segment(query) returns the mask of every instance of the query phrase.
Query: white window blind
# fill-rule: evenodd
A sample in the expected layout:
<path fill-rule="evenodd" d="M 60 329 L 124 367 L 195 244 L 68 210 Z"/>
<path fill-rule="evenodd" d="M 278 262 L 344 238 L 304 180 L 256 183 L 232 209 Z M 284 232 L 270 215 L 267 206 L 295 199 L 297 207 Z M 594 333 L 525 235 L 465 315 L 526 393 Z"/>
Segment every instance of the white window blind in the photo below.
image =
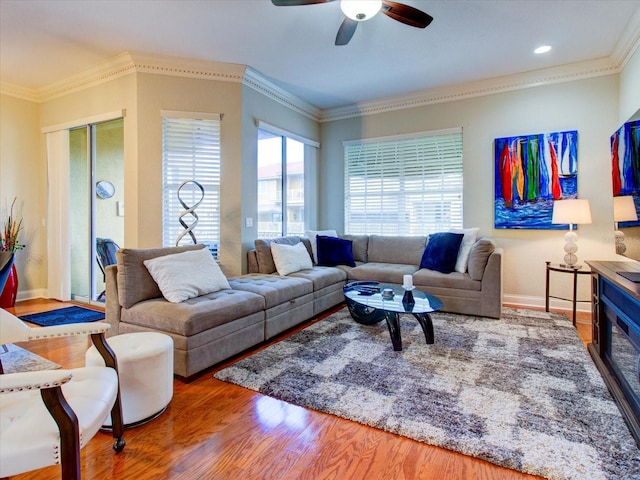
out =
<path fill-rule="evenodd" d="M 353 234 L 406 235 L 424 235 L 453 228 L 462 228 L 463 190 L 462 130 L 457 129 L 444 132 L 427 133 L 409 138 L 401 137 L 385 139 L 345 142 L 345 232 Z"/>
<path fill-rule="evenodd" d="M 163 246 L 173 246 L 184 228 L 179 222 L 179 216 L 185 210 L 177 197 L 177 189 L 183 182 L 194 180 L 204 187 L 204 198 L 195 211 L 199 220 L 193 231 L 198 243 L 206 243 L 216 257 L 220 238 L 220 182 L 221 166 L 220 143 L 220 115 L 191 114 L 180 112 L 163 112 L 162 139 Z M 180 190 L 180 197 L 190 208 L 201 199 L 201 190 L 190 182 Z M 196 219 L 189 214 L 182 218 L 187 225 L 191 225 Z M 187 235 L 181 239 L 180 244 L 190 244 L 194 241 Z"/>

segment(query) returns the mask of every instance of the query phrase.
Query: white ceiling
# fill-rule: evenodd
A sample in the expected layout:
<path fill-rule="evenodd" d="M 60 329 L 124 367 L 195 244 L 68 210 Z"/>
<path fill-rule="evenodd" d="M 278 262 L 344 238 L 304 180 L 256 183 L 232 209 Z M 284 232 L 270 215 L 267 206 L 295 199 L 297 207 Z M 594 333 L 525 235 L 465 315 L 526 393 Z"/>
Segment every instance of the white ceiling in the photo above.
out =
<path fill-rule="evenodd" d="M 434 22 L 424 30 L 404 25 L 382 14 L 360 24 L 348 46 L 334 46 L 336 32 L 344 17 L 337 2 L 308 6 L 277 7 L 267 0 L 0 0 L 0 79 L 3 83 L 37 90 L 96 66 L 126 51 L 249 65 L 276 85 L 322 109 L 348 105 L 440 87 L 608 57 L 614 61 L 616 52 L 627 51 L 637 40 L 640 17 L 640 0 L 408 0 L 404 2 L 434 16 Z M 554 47 L 550 53 L 540 56 L 533 55 L 533 48 L 547 43 Z"/>

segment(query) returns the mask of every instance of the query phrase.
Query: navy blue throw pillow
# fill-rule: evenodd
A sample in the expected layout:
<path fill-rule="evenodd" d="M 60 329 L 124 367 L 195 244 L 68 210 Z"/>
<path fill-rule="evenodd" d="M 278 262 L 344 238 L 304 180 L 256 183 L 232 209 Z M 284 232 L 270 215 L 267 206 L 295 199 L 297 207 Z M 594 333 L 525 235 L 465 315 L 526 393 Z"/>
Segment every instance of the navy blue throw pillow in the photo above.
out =
<path fill-rule="evenodd" d="M 464 234 L 445 232 L 429 235 L 427 244 L 424 251 L 419 268 L 425 268 L 443 273 L 450 273 L 454 271 L 460 246 L 464 236 Z"/>
<path fill-rule="evenodd" d="M 352 241 L 335 237 L 318 235 L 316 238 L 317 246 L 318 265 L 326 266 L 347 265 L 352 267 L 356 266 L 353 255 L 352 248 Z"/>

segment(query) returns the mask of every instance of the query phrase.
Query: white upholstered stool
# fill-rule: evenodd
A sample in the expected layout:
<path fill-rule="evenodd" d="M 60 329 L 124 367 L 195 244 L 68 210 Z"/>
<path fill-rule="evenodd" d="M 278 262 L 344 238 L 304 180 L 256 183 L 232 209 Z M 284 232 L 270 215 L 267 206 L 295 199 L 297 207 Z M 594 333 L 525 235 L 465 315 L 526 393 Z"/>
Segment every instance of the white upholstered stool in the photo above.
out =
<path fill-rule="evenodd" d="M 119 375 L 124 426 L 134 426 L 151 420 L 159 415 L 165 410 L 172 398 L 173 392 L 173 340 L 169 335 L 153 332 L 138 332 L 119 335 L 107 338 L 107 342 L 115 353 L 117 360 Z M 93 345 L 86 353 L 85 358 L 86 366 L 104 365 L 102 358 Z M 111 426 L 110 416 L 104 426 Z"/>

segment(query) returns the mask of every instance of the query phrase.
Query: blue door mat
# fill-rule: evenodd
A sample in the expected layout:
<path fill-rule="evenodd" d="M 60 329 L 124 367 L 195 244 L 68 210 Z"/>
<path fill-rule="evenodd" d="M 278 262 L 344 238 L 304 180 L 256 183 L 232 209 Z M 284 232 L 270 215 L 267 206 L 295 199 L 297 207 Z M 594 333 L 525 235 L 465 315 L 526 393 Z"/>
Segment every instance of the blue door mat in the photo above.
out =
<path fill-rule="evenodd" d="M 20 316 L 21 319 L 40 326 L 51 326 L 76 323 L 94 322 L 105 318 L 104 312 L 94 310 L 77 306 L 73 306 L 34 314 Z"/>

